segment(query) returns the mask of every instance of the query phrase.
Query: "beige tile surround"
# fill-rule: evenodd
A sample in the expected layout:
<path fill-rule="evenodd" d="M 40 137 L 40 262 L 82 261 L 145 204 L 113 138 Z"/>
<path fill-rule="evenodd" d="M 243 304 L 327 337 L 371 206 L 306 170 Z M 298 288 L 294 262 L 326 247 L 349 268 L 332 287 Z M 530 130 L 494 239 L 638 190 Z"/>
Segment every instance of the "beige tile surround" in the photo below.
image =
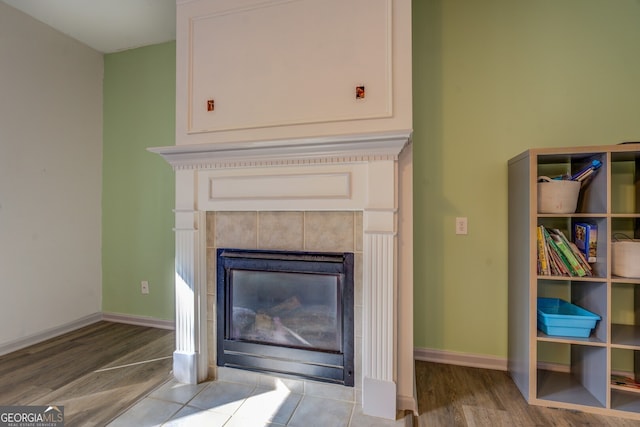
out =
<path fill-rule="evenodd" d="M 216 274 L 216 248 L 263 249 L 336 252 L 354 252 L 354 299 L 355 379 L 357 400 L 360 400 L 362 360 L 362 335 L 363 275 L 362 271 L 363 259 L 363 228 L 361 211 L 278 211 L 240 212 L 219 211 L 206 213 L 207 279 L 207 316 L 208 336 L 213 338 L 208 340 L 209 368 L 209 378 L 216 378 L 215 324 Z"/>

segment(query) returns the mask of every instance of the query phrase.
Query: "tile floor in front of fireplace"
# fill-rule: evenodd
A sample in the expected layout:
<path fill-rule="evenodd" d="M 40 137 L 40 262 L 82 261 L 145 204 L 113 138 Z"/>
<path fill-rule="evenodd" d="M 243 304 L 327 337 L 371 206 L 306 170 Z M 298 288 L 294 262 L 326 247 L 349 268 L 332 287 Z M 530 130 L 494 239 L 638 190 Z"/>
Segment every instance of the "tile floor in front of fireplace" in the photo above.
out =
<path fill-rule="evenodd" d="M 363 415 L 360 403 L 354 401 L 355 390 L 351 388 L 306 381 L 282 379 L 260 375 L 254 377 L 228 374 L 223 379 L 194 385 L 181 384 L 172 379 L 158 388 L 110 423 L 109 427 L 177 426 L 240 427 L 281 426 L 320 427 L 357 427 L 392 426 L 397 427 L 411 425 L 409 418 L 401 418 L 395 421 Z"/>

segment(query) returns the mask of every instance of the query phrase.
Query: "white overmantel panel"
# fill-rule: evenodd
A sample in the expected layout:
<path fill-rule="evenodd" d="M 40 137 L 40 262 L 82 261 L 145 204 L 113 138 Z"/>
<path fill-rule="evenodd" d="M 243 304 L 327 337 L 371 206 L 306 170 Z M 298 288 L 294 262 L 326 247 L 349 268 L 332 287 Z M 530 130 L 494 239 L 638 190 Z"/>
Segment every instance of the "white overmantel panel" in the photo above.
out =
<path fill-rule="evenodd" d="M 355 132 L 381 132 L 412 127 L 411 56 L 411 0 L 195 0 L 177 2 L 176 145 L 219 143 L 264 139 L 347 134 Z M 356 99 L 357 86 L 365 86 L 365 98 Z M 213 110 L 208 109 L 209 101 L 213 101 Z"/>
<path fill-rule="evenodd" d="M 190 36 L 191 59 L 190 63 L 191 89 L 189 96 L 188 132 L 207 132 L 335 121 L 384 118 L 392 116 L 391 87 L 391 0 L 308 0 L 263 2 L 254 6 L 218 11 L 191 19 Z M 365 99 L 355 99 L 357 84 L 365 86 Z M 207 102 L 214 98 L 216 109 L 208 111 Z"/>

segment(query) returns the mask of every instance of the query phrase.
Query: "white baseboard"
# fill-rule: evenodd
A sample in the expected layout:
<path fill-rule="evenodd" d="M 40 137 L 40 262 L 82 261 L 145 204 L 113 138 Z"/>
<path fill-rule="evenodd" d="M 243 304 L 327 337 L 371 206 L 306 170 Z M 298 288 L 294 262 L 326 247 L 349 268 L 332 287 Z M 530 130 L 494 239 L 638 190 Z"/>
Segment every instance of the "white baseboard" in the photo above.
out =
<path fill-rule="evenodd" d="M 419 414 L 416 399 L 414 396 L 397 395 L 396 401 L 398 410 L 403 410 L 410 411 L 416 416 L 420 415 Z"/>
<path fill-rule="evenodd" d="M 16 340 L 0 345 L 0 356 L 38 343 L 89 325 L 102 320 L 102 313 L 98 312 L 81 318 L 63 325 L 53 328 Z"/>
<path fill-rule="evenodd" d="M 102 313 L 102 320 L 118 323 L 120 323 L 158 328 L 162 329 L 175 330 L 175 321 L 166 320 L 142 316 L 131 315 L 118 313 Z"/>
<path fill-rule="evenodd" d="M 104 313 L 98 312 L 57 327 L 35 334 L 6 343 L 0 345 L 0 356 L 41 342 L 92 324 L 103 320 L 113 322 L 173 330 L 175 329 L 175 322 L 173 321 L 159 319 L 141 316 L 137 316 L 114 313 Z"/>
<path fill-rule="evenodd" d="M 422 348 L 414 348 L 414 358 L 417 360 L 463 366 L 480 368 L 507 371 L 507 359 L 493 356 L 482 355 L 463 353 L 432 349 Z"/>

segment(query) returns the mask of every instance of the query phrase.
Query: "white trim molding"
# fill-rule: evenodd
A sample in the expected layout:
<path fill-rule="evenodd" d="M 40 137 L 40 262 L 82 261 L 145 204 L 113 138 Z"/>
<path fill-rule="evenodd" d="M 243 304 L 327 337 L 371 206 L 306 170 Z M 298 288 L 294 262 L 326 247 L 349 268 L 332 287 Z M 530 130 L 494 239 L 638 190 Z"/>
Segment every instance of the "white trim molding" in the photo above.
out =
<path fill-rule="evenodd" d="M 64 324 L 20 339 L 9 342 L 0 346 L 0 356 L 41 342 L 92 324 L 102 320 L 102 313 L 98 312 L 81 318 L 69 323 Z"/>
<path fill-rule="evenodd" d="M 167 320 L 144 316 L 116 313 L 103 312 L 101 320 L 110 322 L 127 324 L 150 327 L 169 330 L 175 330 L 175 321 L 171 320 Z"/>
<path fill-rule="evenodd" d="M 26 337 L 4 344 L 0 346 L 0 355 L 7 354 L 42 342 L 102 321 L 142 326 L 170 330 L 175 330 L 175 322 L 171 320 L 166 320 L 143 316 L 115 313 L 99 312 L 86 316 L 69 323 Z"/>
<path fill-rule="evenodd" d="M 414 358 L 417 360 L 454 365 L 487 369 L 507 371 L 507 359 L 495 356 L 482 355 L 441 350 L 424 348 L 414 348 Z"/>

